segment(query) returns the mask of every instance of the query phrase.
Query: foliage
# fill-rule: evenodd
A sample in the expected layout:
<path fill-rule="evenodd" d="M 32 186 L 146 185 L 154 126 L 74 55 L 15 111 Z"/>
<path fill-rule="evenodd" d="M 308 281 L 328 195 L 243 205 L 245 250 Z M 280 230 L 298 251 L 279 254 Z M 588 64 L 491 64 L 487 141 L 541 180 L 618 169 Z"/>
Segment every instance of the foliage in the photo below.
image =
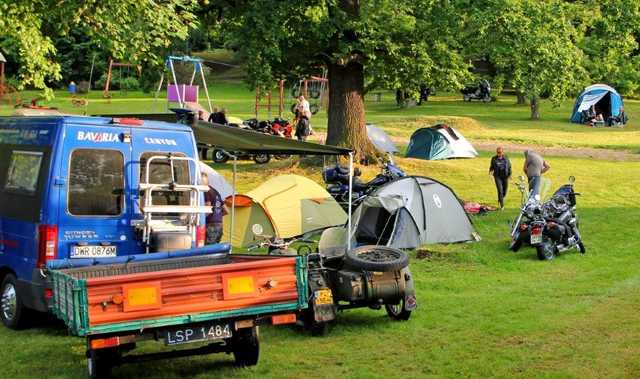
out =
<path fill-rule="evenodd" d="M 585 3 L 586 10 L 581 25 L 584 30 L 584 37 L 579 45 L 587 57 L 585 66 L 593 82 L 600 82 L 607 83 L 613 86 L 620 92 L 626 94 L 640 94 L 640 60 L 638 38 L 640 34 L 640 3 L 635 0 L 614 0 L 600 1 L 590 0 Z"/>
<path fill-rule="evenodd" d="M 56 50 L 51 37 L 67 36 L 74 27 L 82 27 L 94 43 L 101 49 L 108 52 L 116 59 L 139 64 L 160 64 L 163 58 L 163 53 L 175 39 L 186 39 L 189 29 L 196 27 L 197 22 L 193 11 L 197 4 L 197 0 L 139 0 L 83 1 L 25 0 L 18 2 L 10 0 L 0 0 L 0 30 L 4 31 L 0 37 L 0 46 L 9 53 L 20 57 L 20 70 L 18 74 L 22 86 L 46 87 L 46 82 L 60 80 L 60 67 L 55 56 Z"/>
<path fill-rule="evenodd" d="M 471 45 L 485 54 L 496 67 L 500 76 L 518 91 L 535 101 L 542 95 L 548 96 L 553 103 L 557 104 L 569 94 L 576 90 L 585 81 L 586 73 L 582 64 L 583 58 L 582 51 L 575 44 L 581 37 L 574 25 L 574 6 L 561 1 L 552 0 L 548 1 L 526 0 L 519 1 L 505 0 L 487 0 L 475 2 L 469 29 L 472 33 L 469 37 Z M 532 118 L 534 118 L 534 110 L 532 106 Z"/>

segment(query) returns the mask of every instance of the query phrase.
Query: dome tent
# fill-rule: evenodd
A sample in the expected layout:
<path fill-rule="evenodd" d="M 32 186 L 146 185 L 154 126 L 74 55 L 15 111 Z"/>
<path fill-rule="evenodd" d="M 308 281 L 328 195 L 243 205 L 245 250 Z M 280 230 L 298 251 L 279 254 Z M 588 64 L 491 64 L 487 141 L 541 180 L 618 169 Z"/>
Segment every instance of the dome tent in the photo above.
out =
<path fill-rule="evenodd" d="M 466 140 L 462 134 L 455 129 L 444 124 L 439 124 L 434 126 L 418 129 L 411 136 L 409 144 L 407 148 L 406 157 L 416 158 L 428 160 L 437 160 L 457 158 L 474 158 L 478 156 L 477 152 L 470 143 Z"/>
<path fill-rule="evenodd" d="M 623 109 L 623 102 L 622 98 L 615 89 L 605 84 L 595 84 L 585 88 L 577 98 L 574 106 L 571 118 L 571 122 L 576 123 L 584 123 L 583 112 L 588 110 L 594 105 L 597 114 L 602 114 L 605 121 L 607 121 L 612 117 L 619 117 Z"/>
<path fill-rule="evenodd" d="M 381 186 L 363 201 L 354 212 L 352 236 L 353 245 L 371 244 L 402 248 L 415 248 L 428 243 L 453 243 L 480 240 L 460 201 L 451 188 L 431 178 L 412 176 L 398 179 Z"/>
<path fill-rule="evenodd" d="M 262 226 L 263 234 L 285 239 L 302 235 L 306 233 L 346 223 L 347 216 L 343 209 L 325 189 L 310 179 L 296 175 L 281 175 L 268 180 L 253 190 L 241 195 L 236 195 L 234 228 L 231 242 L 232 246 L 246 246 L 257 240 L 252 231 L 253 224 L 258 224 Z M 223 241 L 228 241 L 231 230 L 231 214 L 224 216 L 224 230 Z M 231 206 L 231 198 L 227 198 L 226 202 L 227 206 Z"/>

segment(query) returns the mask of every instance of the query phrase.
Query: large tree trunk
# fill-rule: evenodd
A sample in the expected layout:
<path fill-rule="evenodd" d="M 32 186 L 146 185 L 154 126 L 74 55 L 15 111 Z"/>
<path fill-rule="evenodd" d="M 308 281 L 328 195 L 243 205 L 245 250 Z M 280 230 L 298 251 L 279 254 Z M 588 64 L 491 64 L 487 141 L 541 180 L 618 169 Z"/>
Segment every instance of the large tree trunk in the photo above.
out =
<path fill-rule="evenodd" d="M 526 105 L 527 103 L 525 95 L 522 92 L 518 91 L 516 92 L 517 100 L 517 105 Z"/>
<path fill-rule="evenodd" d="M 539 102 L 540 102 L 538 96 L 532 96 L 530 101 L 531 117 L 532 120 L 539 120 L 540 118 Z"/>
<path fill-rule="evenodd" d="M 328 123 L 327 144 L 349 147 L 355 151 L 356 161 L 373 158 L 377 152 L 368 139 L 365 124 L 364 89 L 364 69 L 362 64 L 356 61 L 351 61 L 345 65 L 341 65 L 334 63 L 330 64 L 328 69 L 329 89 Z"/>

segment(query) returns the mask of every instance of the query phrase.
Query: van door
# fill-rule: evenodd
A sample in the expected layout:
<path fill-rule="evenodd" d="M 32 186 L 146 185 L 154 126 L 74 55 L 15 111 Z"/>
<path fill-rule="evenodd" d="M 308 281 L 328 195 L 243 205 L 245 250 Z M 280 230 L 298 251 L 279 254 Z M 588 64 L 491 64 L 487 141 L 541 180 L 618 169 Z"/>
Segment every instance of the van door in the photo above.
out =
<path fill-rule="evenodd" d="M 134 229 L 131 225 L 131 189 L 130 185 L 131 157 L 131 129 L 124 126 L 66 125 L 64 140 L 61 156 L 63 163 L 59 165 L 59 182 L 63 183 L 65 190 L 60 191 L 59 206 L 59 234 L 60 238 L 58 258 L 99 258 L 142 253 L 143 249 L 134 239 Z"/>

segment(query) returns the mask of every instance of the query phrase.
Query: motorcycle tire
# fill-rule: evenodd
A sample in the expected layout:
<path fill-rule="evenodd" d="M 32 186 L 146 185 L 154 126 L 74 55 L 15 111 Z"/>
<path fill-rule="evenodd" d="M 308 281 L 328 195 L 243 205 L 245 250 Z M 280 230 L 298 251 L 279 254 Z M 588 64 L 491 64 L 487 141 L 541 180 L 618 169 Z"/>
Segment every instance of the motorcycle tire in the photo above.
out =
<path fill-rule="evenodd" d="M 257 154 L 253 156 L 253 158 L 254 162 L 258 164 L 264 164 L 268 163 L 271 159 L 271 156 L 268 154 Z"/>
<path fill-rule="evenodd" d="M 403 299 L 397 304 L 385 304 L 385 309 L 387 314 L 391 319 L 399 321 L 406 321 L 410 318 L 412 311 L 405 309 L 405 300 Z"/>
<path fill-rule="evenodd" d="M 539 260 L 550 260 L 554 259 L 557 253 L 557 249 L 555 245 L 555 244 L 548 242 L 542 242 L 542 243 L 536 246 L 536 250 L 537 254 Z"/>
<path fill-rule="evenodd" d="M 584 245 L 582 241 L 581 241 L 579 242 L 578 243 L 578 249 L 581 254 L 585 254 L 586 252 L 585 246 Z"/>
<path fill-rule="evenodd" d="M 225 163 L 229 160 L 229 156 L 223 153 L 222 151 L 218 150 L 214 150 L 212 157 L 213 161 L 216 163 Z"/>
<path fill-rule="evenodd" d="M 518 234 L 518 238 L 517 238 L 511 242 L 509 249 L 513 252 L 518 252 L 522 245 L 522 242 Z"/>
<path fill-rule="evenodd" d="M 383 272 L 398 271 L 408 266 L 409 262 L 409 257 L 404 251 L 386 246 L 366 245 L 347 251 L 345 258 L 345 264 L 351 267 L 368 271 Z"/>
<path fill-rule="evenodd" d="M 491 97 L 485 97 L 481 100 L 486 103 L 491 102 L 492 98 L 491 100 Z"/>
<path fill-rule="evenodd" d="M 320 109 L 319 105 L 314 103 L 310 105 L 310 111 L 312 115 L 314 115 L 318 113 Z"/>

